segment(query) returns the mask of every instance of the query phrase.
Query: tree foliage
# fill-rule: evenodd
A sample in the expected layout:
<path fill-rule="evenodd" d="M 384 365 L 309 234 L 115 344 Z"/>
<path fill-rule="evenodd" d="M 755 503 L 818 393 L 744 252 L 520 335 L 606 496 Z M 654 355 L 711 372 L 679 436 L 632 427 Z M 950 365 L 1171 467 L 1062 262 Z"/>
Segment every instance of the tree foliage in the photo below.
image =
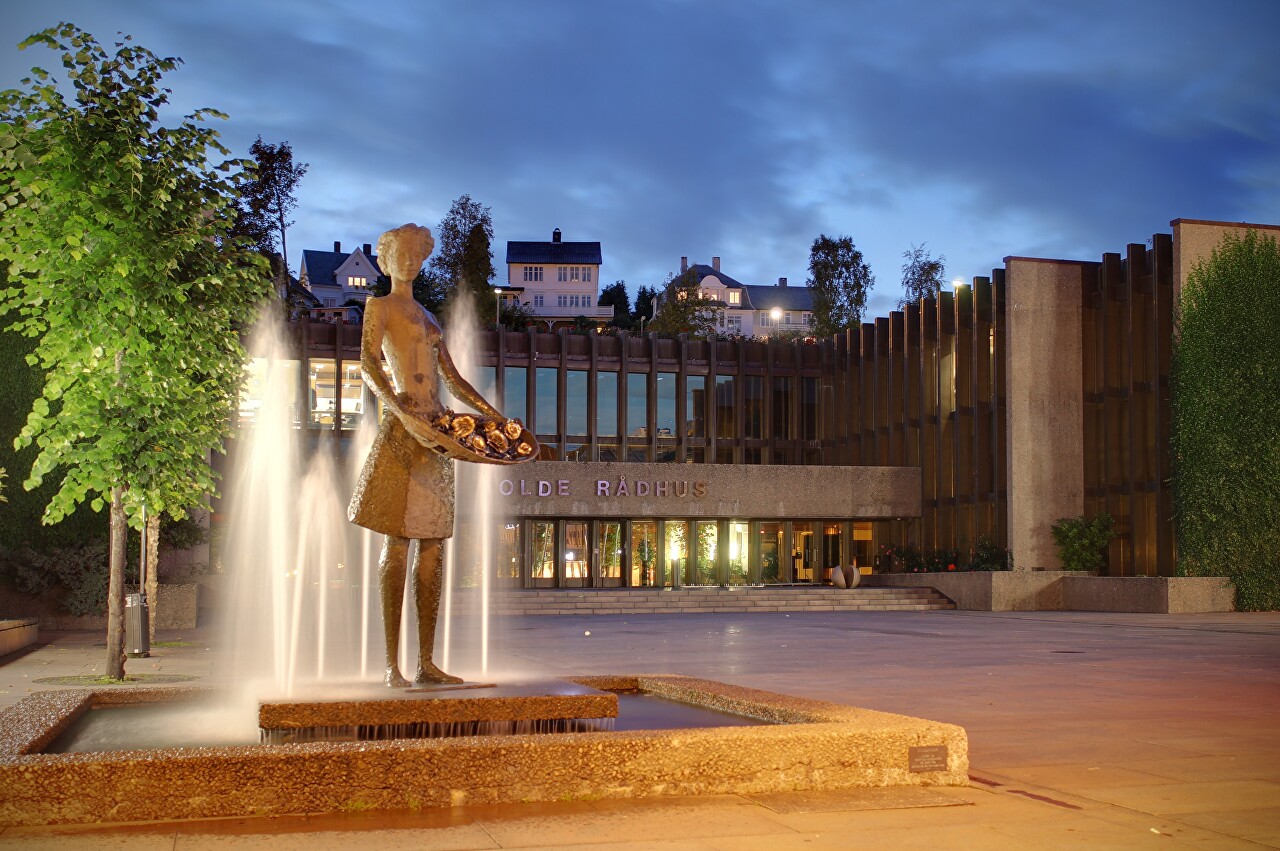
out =
<path fill-rule="evenodd" d="M 613 315 L 610 324 L 616 327 L 625 328 L 630 328 L 632 324 L 631 313 L 631 304 L 624 280 L 619 280 L 603 289 L 598 300 L 598 306 L 613 306 Z"/>
<path fill-rule="evenodd" d="M 294 193 L 297 185 L 308 170 L 309 163 L 294 164 L 291 145 L 286 141 L 276 145 L 265 142 L 260 135 L 250 147 L 253 164 L 248 178 L 241 187 L 234 233 L 247 239 L 265 256 L 276 254 L 277 244 L 286 276 L 288 271 L 287 248 L 287 228 L 295 223 L 287 218 L 297 205 Z"/>
<path fill-rule="evenodd" d="M 1180 569 L 1190 575 L 1228 575 L 1235 584 L 1239 609 L 1280 609 L 1280 414 L 1280 360 L 1276 356 L 1276 326 L 1280 313 L 1280 254 L 1275 237 L 1248 231 L 1243 236 L 1227 235 L 1207 260 L 1196 265 L 1187 276 L 1178 307 L 1178 329 L 1173 358 L 1172 441 L 1174 460 L 1175 527 Z"/>
<path fill-rule="evenodd" d="M 695 336 L 705 336 L 714 334 L 724 315 L 723 305 L 717 300 L 704 296 L 700 287 L 700 278 L 692 268 L 682 274 L 670 276 L 664 286 L 656 313 L 648 327 L 654 332 L 668 335 L 687 334 Z"/>
<path fill-rule="evenodd" d="M 813 334 L 817 337 L 829 336 L 859 323 L 866 306 L 868 296 L 876 280 L 849 236 L 829 237 L 822 233 L 811 245 L 808 283 L 813 295 Z"/>
<path fill-rule="evenodd" d="M 44 370 L 43 388 L 14 444 L 18 449 L 34 444 L 40 449 L 23 487 L 35 488 L 57 470 L 65 474 L 42 519 L 55 524 L 85 500 L 96 510 L 112 501 L 112 603 L 108 640 L 108 673 L 123 673 L 122 609 L 117 606 L 123 574 L 124 522 L 140 523 L 140 509 L 179 516 L 215 489 L 207 452 L 220 447 L 235 410 L 244 357 L 237 330 L 270 292 L 265 260 L 229 235 L 243 173 L 241 160 L 209 161 L 212 155 L 229 155 L 205 120 L 222 114 L 201 109 L 170 128 L 160 125 L 160 111 L 169 97 L 159 80 L 180 63 L 176 58 L 161 58 L 124 37 L 112 54 L 72 24 L 63 24 L 27 38 L 22 47 L 40 44 L 59 52 L 75 95 L 70 103 L 49 73 L 36 67 L 20 88 L 0 93 L 0 261 L 8 266 L 0 307 L 13 329 L 38 341 L 28 361 Z"/>
<path fill-rule="evenodd" d="M 61 486 L 63 476 L 59 471 L 46 476 L 40 487 L 28 491 L 21 486 L 26 471 L 30 471 L 40 448 L 34 444 L 16 450 L 12 440 L 22 430 L 34 401 L 42 396 L 45 380 L 44 370 L 27 362 L 27 357 L 34 354 L 37 341 L 11 330 L 0 329 L 0 394 L 0 465 L 14 475 L 6 482 L 8 503 L 0 511 L 0 552 L 28 549 L 44 552 L 56 547 L 70 547 L 84 542 L 106 540 L 106 518 L 83 504 L 56 525 L 43 525 L 40 521 L 50 500 Z M 0 276 L 0 289 L 4 289 L 3 280 Z"/>
<path fill-rule="evenodd" d="M 467 193 L 455 200 L 435 231 L 435 250 L 427 266 L 426 277 L 431 283 L 429 288 L 442 290 L 446 295 L 446 301 L 452 301 L 462 290 L 472 294 L 477 314 L 483 319 L 492 318 L 495 307 L 490 282 L 495 275 L 491 246 L 493 230 L 490 208 L 475 201 Z"/>
<path fill-rule="evenodd" d="M 638 290 L 631 316 L 632 327 L 639 329 L 642 317 L 646 322 L 653 318 L 654 312 L 654 305 L 658 294 L 655 288 L 641 285 Z"/>
<path fill-rule="evenodd" d="M 932 257 L 925 249 L 925 244 L 918 246 L 913 244 L 909 250 L 903 253 L 905 262 L 902 268 L 902 279 L 901 283 L 903 294 L 897 305 L 900 311 L 907 305 L 918 303 L 921 299 L 935 296 L 943 288 L 946 273 L 945 256 Z"/>

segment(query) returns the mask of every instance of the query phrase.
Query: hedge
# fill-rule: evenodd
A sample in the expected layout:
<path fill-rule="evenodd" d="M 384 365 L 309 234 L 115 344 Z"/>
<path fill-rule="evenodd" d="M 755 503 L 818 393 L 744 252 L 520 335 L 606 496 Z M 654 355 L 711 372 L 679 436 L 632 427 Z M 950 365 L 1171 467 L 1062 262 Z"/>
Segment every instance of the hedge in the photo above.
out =
<path fill-rule="evenodd" d="M 1237 587 L 1237 608 L 1244 610 L 1280 609 L 1280 344 L 1280 252 L 1275 238 L 1249 230 L 1242 236 L 1228 235 L 1207 260 L 1192 268 L 1181 294 L 1172 378 L 1175 522 L 1180 572 L 1189 575 L 1227 575 Z"/>
<path fill-rule="evenodd" d="M 33 491 L 26 491 L 22 484 L 29 474 L 39 447 L 33 444 L 20 452 L 14 452 L 13 440 L 25 423 L 33 402 L 43 389 L 43 376 L 40 370 L 27 364 L 25 358 L 34 348 L 35 341 L 4 329 L 0 318 L 0 424 L 0 467 L 7 470 L 4 492 L 7 502 L 0 506 L 0 548 L 11 549 L 26 545 L 39 551 L 46 551 L 54 547 L 70 547 L 105 538 L 107 531 L 106 514 L 95 514 L 85 505 L 55 526 L 43 526 L 40 521 L 46 506 L 61 484 L 61 475 L 47 476 L 41 486 Z"/>

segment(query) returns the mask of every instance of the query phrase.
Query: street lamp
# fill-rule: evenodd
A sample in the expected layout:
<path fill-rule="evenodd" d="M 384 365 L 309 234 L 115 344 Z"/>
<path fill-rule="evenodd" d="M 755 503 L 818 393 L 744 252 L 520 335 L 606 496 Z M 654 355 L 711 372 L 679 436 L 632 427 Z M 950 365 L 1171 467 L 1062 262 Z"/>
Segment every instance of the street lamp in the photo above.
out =
<path fill-rule="evenodd" d="M 782 310 L 778 307 L 773 307 L 770 312 L 770 316 L 773 321 L 775 325 L 780 322 L 783 314 Z"/>
<path fill-rule="evenodd" d="M 495 298 L 495 326 L 501 329 L 501 314 L 500 316 L 502 291 L 501 287 L 494 286 Z"/>

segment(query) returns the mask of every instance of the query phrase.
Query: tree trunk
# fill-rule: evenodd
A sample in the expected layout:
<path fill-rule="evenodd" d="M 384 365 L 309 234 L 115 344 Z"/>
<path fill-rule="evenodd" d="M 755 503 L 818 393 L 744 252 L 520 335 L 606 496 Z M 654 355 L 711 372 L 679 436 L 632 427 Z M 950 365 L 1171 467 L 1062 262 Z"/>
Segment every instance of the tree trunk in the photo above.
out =
<path fill-rule="evenodd" d="M 280 233 L 281 247 L 281 254 L 285 269 L 286 276 L 288 273 L 287 248 L 285 214 L 282 201 L 280 211 L 278 214 L 278 225 Z"/>
<path fill-rule="evenodd" d="M 125 674 L 124 589 L 127 523 L 123 503 L 123 487 L 117 486 L 111 491 L 107 639 L 107 658 L 106 675 L 114 679 L 123 679 Z"/>
<path fill-rule="evenodd" d="M 149 617 L 148 621 L 149 643 L 154 645 L 157 616 L 159 605 L 158 578 L 160 521 L 161 517 L 159 513 L 147 516 L 145 533 L 146 571 L 145 591 L 147 600 Z"/>

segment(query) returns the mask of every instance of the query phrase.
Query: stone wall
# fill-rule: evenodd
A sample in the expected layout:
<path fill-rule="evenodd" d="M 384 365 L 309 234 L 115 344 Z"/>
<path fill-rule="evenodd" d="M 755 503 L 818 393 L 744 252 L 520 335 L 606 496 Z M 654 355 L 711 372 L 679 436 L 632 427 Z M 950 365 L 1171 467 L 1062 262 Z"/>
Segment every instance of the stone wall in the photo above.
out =
<path fill-rule="evenodd" d="M 106 630 L 106 615 L 76 616 L 67 614 L 62 610 L 56 597 L 48 596 L 35 597 L 18 593 L 10 589 L 0 588 L 0 618 L 35 618 L 41 628 L 52 630 Z M 196 584 L 178 585 L 159 585 L 159 603 L 152 607 L 151 616 L 158 618 L 155 629 L 162 630 L 195 629 L 198 620 L 199 588 Z"/>
<path fill-rule="evenodd" d="M 863 578 L 863 585 L 897 587 L 931 587 L 954 602 L 957 609 L 973 611 L 1081 611 L 1184 614 L 1234 611 L 1234 587 L 1224 577 L 1097 577 L 1066 571 L 1002 571 L 953 573 L 883 574 Z"/>

